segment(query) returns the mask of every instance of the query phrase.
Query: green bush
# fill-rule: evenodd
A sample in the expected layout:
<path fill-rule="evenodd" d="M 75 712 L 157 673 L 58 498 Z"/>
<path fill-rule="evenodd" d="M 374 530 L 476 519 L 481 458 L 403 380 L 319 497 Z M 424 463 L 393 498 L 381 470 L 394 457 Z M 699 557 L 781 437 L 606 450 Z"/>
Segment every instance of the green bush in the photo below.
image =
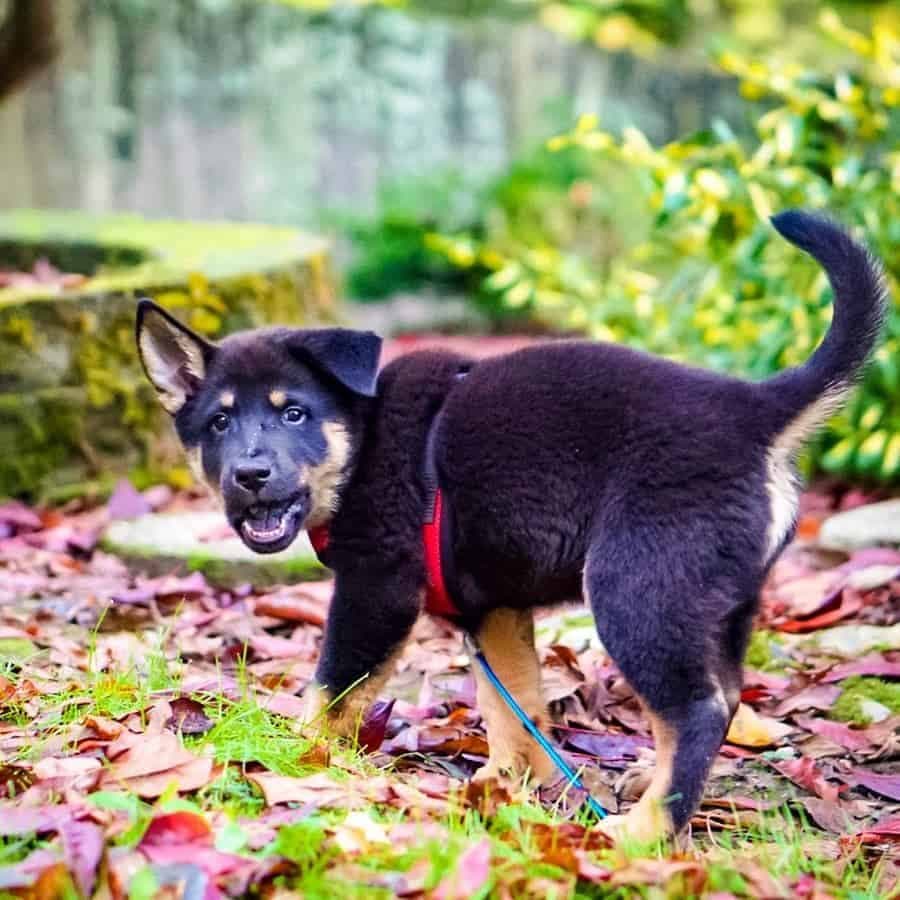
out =
<path fill-rule="evenodd" d="M 881 25 L 865 34 L 847 29 L 832 12 L 823 14 L 818 25 L 851 63 L 834 74 L 793 65 L 775 66 L 723 52 L 716 60 L 720 70 L 737 78 L 752 127 L 750 139 L 740 140 L 726 123 L 716 121 L 708 130 L 656 149 L 637 130 L 627 129 L 621 138 L 599 130 L 595 120 L 585 116 L 572 133 L 552 139 L 548 147 L 564 154 L 576 149 L 591 154 L 604 178 L 593 189 L 606 192 L 610 185 L 625 182 L 633 190 L 623 210 L 632 222 L 647 222 L 642 235 L 605 267 L 570 242 L 532 239 L 512 244 L 504 234 L 439 236 L 431 240 L 452 260 L 486 272 L 485 288 L 512 307 L 525 307 L 556 325 L 726 371 L 762 377 L 807 358 L 826 329 L 831 313 L 831 292 L 820 269 L 775 235 L 768 221 L 772 212 L 789 207 L 823 209 L 860 230 L 885 263 L 893 297 L 900 266 L 900 36 Z M 813 464 L 830 472 L 888 481 L 900 479 L 900 313 L 894 303 L 883 343 L 854 400 L 829 424 L 810 457 Z M 617 167 L 619 178 L 609 176 L 610 167 Z"/>

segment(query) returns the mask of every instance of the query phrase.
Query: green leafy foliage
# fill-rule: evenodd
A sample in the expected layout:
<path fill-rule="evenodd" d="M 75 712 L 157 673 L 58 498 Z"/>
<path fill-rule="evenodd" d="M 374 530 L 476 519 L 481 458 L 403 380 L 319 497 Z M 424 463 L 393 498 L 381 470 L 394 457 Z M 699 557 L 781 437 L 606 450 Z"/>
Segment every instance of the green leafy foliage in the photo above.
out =
<path fill-rule="evenodd" d="M 729 372 L 760 378 L 806 360 L 825 331 L 831 314 L 831 291 L 821 270 L 776 235 L 768 222 L 771 213 L 791 206 L 826 210 L 860 231 L 885 262 L 893 297 L 900 266 L 900 36 L 886 25 L 876 25 L 867 33 L 850 30 L 831 12 L 821 15 L 818 26 L 849 63 L 833 74 L 795 64 L 776 66 L 724 51 L 715 60 L 722 71 L 737 78 L 752 130 L 742 139 L 724 122 L 663 147 L 653 147 L 637 129 L 626 129 L 621 137 L 602 131 L 593 117 L 583 117 L 571 133 L 550 140 L 549 149 L 567 154 L 576 149 L 591 155 L 596 165 L 587 188 L 571 181 L 568 210 L 555 215 L 573 217 L 579 194 L 606 193 L 625 183 L 632 190 L 627 204 L 613 203 L 611 209 L 626 209 L 632 225 L 646 224 L 606 266 L 576 244 L 547 229 L 538 239 L 521 227 L 514 242 L 502 231 L 434 238 L 450 260 L 485 271 L 484 286 L 511 307 L 526 308 L 552 324 Z M 887 481 L 900 480 L 900 315 L 894 304 L 885 339 L 856 397 L 829 425 L 813 452 L 813 462 L 826 471 Z M 602 233 L 593 235 L 598 244 L 607 243 Z"/>

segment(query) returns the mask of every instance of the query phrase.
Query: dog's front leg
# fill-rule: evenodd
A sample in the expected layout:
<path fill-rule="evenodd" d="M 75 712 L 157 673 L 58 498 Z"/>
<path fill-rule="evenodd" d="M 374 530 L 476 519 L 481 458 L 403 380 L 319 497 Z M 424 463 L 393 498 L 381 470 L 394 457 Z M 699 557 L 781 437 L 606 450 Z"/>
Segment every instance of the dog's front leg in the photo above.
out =
<path fill-rule="evenodd" d="M 415 571 L 393 570 L 389 573 L 375 569 L 361 568 L 349 573 L 337 572 L 334 593 L 327 620 L 321 654 L 313 682 L 306 689 L 307 704 L 303 720 L 336 736 L 354 737 L 367 707 L 374 701 L 393 669 L 393 665 L 421 609 L 421 587 Z"/>

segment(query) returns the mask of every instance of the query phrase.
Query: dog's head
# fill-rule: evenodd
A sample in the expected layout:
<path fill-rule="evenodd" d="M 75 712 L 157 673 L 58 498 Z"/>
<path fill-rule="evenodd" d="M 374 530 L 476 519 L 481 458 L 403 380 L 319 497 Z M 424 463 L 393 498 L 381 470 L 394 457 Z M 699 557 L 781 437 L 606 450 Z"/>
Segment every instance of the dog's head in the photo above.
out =
<path fill-rule="evenodd" d="M 381 341 L 374 333 L 339 329 L 300 330 L 273 328 L 238 333 L 215 344 L 205 340 L 148 299 L 139 302 L 137 318 L 137 343 L 142 364 L 165 409 L 171 414 L 195 474 L 221 496 L 229 522 L 247 546 L 259 553 L 276 552 L 288 546 L 300 530 L 324 523 L 336 509 L 340 487 L 348 475 L 356 440 L 354 433 L 361 398 L 374 396 Z"/>

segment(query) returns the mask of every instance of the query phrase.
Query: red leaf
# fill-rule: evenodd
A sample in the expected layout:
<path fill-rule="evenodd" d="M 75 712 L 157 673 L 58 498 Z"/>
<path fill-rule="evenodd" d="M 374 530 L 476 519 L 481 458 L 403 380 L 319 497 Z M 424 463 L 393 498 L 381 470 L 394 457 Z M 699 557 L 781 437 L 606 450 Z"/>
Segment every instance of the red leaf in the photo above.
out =
<path fill-rule="evenodd" d="M 814 793 L 825 800 L 837 803 L 841 787 L 829 783 L 813 759 L 806 757 L 801 757 L 794 760 L 772 763 L 773 767 L 796 784 Z"/>
<path fill-rule="evenodd" d="M 847 588 L 841 593 L 841 601 L 837 608 L 829 610 L 811 618 L 801 619 L 791 619 L 776 625 L 778 630 L 790 633 L 803 633 L 823 628 L 849 617 L 858 612 L 863 606 L 862 599 L 859 593 L 854 590 Z"/>
<path fill-rule="evenodd" d="M 370 753 L 377 751 L 381 746 L 384 740 L 388 722 L 394 705 L 394 699 L 387 701 L 378 701 L 369 708 L 360 726 L 358 734 L 357 741 L 361 749 Z"/>
<path fill-rule="evenodd" d="M 139 845 L 139 849 L 144 850 L 155 847 L 190 844 L 197 846 L 212 846 L 213 840 L 211 827 L 204 817 L 188 811 L 179 811 L 155 816 L 148 827 Z"/>

